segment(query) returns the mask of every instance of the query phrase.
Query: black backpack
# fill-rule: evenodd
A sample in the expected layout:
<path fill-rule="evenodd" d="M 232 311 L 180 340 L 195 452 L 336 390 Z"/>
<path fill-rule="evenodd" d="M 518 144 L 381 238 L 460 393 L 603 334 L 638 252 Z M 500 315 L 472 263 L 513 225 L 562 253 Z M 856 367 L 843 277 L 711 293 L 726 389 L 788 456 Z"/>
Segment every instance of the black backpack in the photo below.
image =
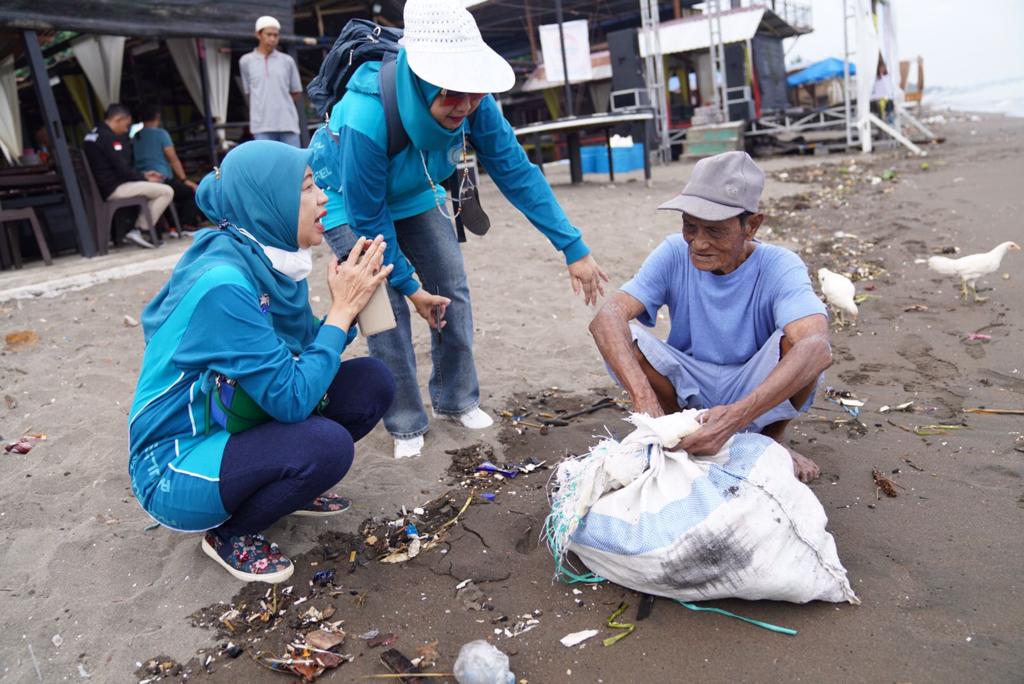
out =
<path fill-rule="evenodd" d="M 307 93 L 320 118 L 325 121 L 335 104 L 341 99 L 353 74 L 364 62 L 381 61 L 381 99 L 385 112 L 388 134 L 388 156 L 394 156 L 408 144 L 409 140 L 399 117 L 395 86 L 395 57 L 399 50 L 398 40 L 403 36 L 403 30 L 383 27 L 364 19 L 353 19 L 348 21 L 323 62 L 317 76 L 307 85 Z"/>

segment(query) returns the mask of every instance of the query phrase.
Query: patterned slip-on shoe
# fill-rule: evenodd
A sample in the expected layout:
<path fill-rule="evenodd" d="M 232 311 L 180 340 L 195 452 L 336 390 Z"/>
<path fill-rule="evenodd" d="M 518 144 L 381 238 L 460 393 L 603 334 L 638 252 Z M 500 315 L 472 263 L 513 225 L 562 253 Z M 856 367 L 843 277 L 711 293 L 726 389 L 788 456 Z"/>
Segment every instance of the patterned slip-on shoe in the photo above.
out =
<path fill-rule="evenodd" d="M 329 492 L 317 497 L 312 502 L 294 512 L 290 515 L 308 517 L 327 517 L 339 514 L 349 509 L 352 503 L 349 500 L 336 494 Z"/>
<path fill-rule="evenodd" d="M 202 550 L 236 578 L 248 582 L 265 582 L 273 584 L 284 582 L 292 576 L 294 569 L 292 562 L 282 554 L 276 544 L 268 542 L 261 534 L 228 537 L 227 541 L 211 530 L 204 535 L 201 546 Z"/>

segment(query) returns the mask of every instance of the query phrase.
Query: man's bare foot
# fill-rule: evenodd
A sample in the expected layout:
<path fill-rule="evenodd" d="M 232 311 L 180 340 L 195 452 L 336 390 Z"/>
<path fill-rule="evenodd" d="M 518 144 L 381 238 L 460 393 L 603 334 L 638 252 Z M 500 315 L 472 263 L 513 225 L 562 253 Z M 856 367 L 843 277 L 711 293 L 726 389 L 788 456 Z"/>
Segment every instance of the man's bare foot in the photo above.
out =
<path fill-rule="evenodd" d="M 817 479 L 820 475 L 820 467 L 812 460 L 800 454 L 791 448 L 786 447 L 793 461 L 793 467 L 795 476 L 803 482 L 807 483 Z"/>

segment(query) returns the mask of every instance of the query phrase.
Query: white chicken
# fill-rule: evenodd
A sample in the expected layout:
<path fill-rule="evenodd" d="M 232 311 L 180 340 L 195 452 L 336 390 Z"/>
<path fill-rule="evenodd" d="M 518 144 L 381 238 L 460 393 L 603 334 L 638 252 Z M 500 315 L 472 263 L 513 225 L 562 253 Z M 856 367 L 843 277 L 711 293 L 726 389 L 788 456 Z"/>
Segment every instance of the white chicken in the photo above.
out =
<path fill-rule="evenodd" d="M 978 296 L 975 283 L 980 278 L 998 270 L 1003 258 L 1008 251 L 1020 251 L 1021 247 L 1016 242 L 1008 241 L 998 245 L 988 252 L 970 255 L 955 259 L 942 256 L 933 256 L 928 259 L 928 264 L 931 269 L 943 275 L 958 275 L 961 280 L 961 295 L 966 301 L 969 289 L 975 302 L 985 302 L 987 298 Z"/>
<path fill-rule="evenodd" d="M 843 314 L 850 314 L 855 320 L 858 315 L 858 308 L 855 302 L 855 286 L 849 278 L 825 268 L 818 268 L 818 278 L 822 292 L 828 305 L 835 311 L 837 322 L 841 325 L 845 324 Z"/>

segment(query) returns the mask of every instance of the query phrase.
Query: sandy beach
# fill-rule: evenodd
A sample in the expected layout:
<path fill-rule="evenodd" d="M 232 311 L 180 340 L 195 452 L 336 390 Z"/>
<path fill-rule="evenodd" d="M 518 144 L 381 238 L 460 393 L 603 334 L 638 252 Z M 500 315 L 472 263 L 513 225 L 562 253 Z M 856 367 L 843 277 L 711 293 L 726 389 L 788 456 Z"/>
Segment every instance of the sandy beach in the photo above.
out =
<path fill-rule="evenodd" d="M 1024 416 L 965 413 L 964 408 L 1024 408 L 1024 254 L 1009 253 L 998 273 L 978 283 L 985 304 L 959 302 L 959 285 L 918 261 L 952 246 L 969 255 L 1021 237 L 1024 119 L 949 114 L 936 131 L 947 139 L 921 159 L 900 152 L 759 160 L 769 177 L 761 239 L 797 250 L 813 273 L 821 266 L 858 275 L 857 293 L 867 294 L 857 325 L 833 332 L 834 361 L 826 383 L 866 402 L 858 423 L 820 392 L 812 410 L 792 425 L 790 444 L 822 465 L 822 477 L 810 486 L 822 503 L 861 606 L 729 601 L 708 604 L 799 631 L 790 637 L 658 599 L 648 620 L 635 622 L 638 594 L 607 583 L 578 587 L 552 581 L 553 559 L 537 540 L 546 510 L 547 469 L 507 482 L 452 476 L 448 451 L 484 442 L 501 462 L 548 461 L 586 450 L 600 433 L 626 434 L 623 411 L 607 408 L 545 432 L 502 423 L 478 434 L 435 420 L 420 460 L 396 463 L 382 426 L 357 446 L 356 465 L 336 490 L 355 500 L 351 511 L 326 523 L 285 519 L 267 532 L 297 563 L 283 617 L 247 634 L 227 634 L 215 617 L 264 596 L 265 585 L 247 589 L 202 555 L 198 537 L 156 528 L 131 496 L 127 473 L 127 416 L 143 351 L 142 329 L 130 325 L 163 283 L 179 244 L 152 255 L 124 247 L 107 262 L 0 273 L 0 336 L 31 329 L 39 341 L 0 347 L 0 442 L 7 444 L 30 432 L 47 435 L 28 454 L 0 453 L 0 681 L 140 681 L 150 658 L 179 663 L 165 680 L 285 682 L 289 677 L 263 668 L 251 657 L 259 651 L 284 653 L 315 571 L 334 569 L 334 587 L 317 587 L 305 604 L 332 610 L 348 636 L 341 650 L 355 659 L 323 674 L 322 680 L 344 682 L 388 671 L 378 662 L 381 650 L 356 636 L 374 630 L 398 636 L 392 647 L 409 656 L 436 641 L 436 672 L 449 672 L 462 643 L 486 638 L 511 656 L 512 671 L 528 682 L 674 681 L 1019 682 L 1024 670 Z M 463 246 L 474 300 L 477 359 L 485 407 L 495 414 L 536 410 L 540 399 L 566 409 L 621 395 L 609 380 L 586 328 L 594 311 L 572 296 L 563 262 L 543 237 L 484 179 L 481 199 L 493 222 L 492 232 Z M 654 210 L 682 187 L 692 163 L 656 167 L 650 188 L 637 173 L 570 186 L 566 168 L 548 167 L 558 197 L 616 287 L 631 276 L 648 252 L 680 227 L 678 215 Z M 354 543 L 329 532 L 361 535 L 361 522 L 376 515 L 394 518 L 450 490 L 460 505 L 471 494 L 467 481 L 496 498 L 469 506 L 440 547 L 393 566 L 361 558 L 350 574 L 348 556 L 326 559 L 322 542 Z M 637 631 L 607 648 L 599 640 L 616 633 L 605 621 L 623 600 Z M 326 311 L 325 246 L 318 249 L 311 284 L 314 311 Z M 33 296 L 28 290 L 44 280 L 79 274 L 85 269 L 101 276 L 69 281 L 55 298 Z M 429 359 L 427 328 L 420 320 L 414 325 L 424 389 Z M 899 485 L 895 499 L 878 494 L 871 473 L 876 467 Z M 558 643 L 569 632 L 593 628 L 602 634 L 574 649 Z M 475 606 L 455 586 L 468 578 L 483 592 Z M 526 614 L 540 623 L 518 636 L 505 636 Z M 163 260 L 151 270 L 111 271 L 150 258 Z M 245 648 L 235 659 L 223 651 L 229 640 Z M 345 356 L 366 354 L 362 338 Z M 879 411 L 913 400 L 907 412 Z"/>

